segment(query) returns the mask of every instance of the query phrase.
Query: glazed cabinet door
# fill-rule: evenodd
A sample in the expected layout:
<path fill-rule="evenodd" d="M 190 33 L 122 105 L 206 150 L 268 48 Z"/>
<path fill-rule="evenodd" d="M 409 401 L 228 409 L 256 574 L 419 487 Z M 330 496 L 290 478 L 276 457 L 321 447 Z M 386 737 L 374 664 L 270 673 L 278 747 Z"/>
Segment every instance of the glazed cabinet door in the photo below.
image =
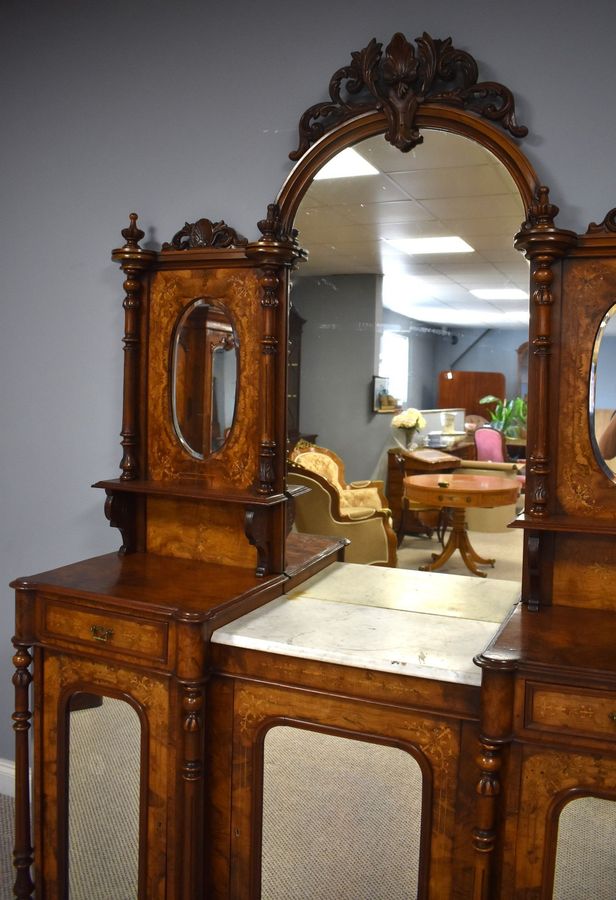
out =
<path fill-rule="evenodd" d="M 34 838 L 37 894 L 47 899 L 94 900 L 112 896 L 149 900 L 166 898 L 168 868 L 173 869 L 173 849 L 167 847 L 170 772 L 175 771 L 174 748 L 169 738 L 170 700 L 168 678 L 46 649 L 35 653 L 35 793 Z"/>
<path fill-rule="evenodd" d="M 229 737 L 210 749 L 212 797 L 210 831 L 212 844 L 211 897 L 239 900 L 282 900 L 289 897 L 348 898 L 383 896 L 402 899 L 468 897 L 471 874 L 469 812 L 459 798 L 474 796 L 472 761 L 477 739 L 476 730 L 468 724 L 430 713 L 273 684 L 223 679 L 216 686 L 214 721 L 217 734 Z"/>

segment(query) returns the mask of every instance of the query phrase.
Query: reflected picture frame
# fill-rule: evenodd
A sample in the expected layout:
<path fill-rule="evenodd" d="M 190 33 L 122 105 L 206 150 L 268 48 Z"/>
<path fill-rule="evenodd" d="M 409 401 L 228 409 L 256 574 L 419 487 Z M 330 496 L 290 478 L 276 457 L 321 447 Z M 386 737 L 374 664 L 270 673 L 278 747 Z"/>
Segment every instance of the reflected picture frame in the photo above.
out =
<path fill-rule="evenodd" d="M 374 375 L 372 378 L 372 412 L 376 413 L 393 412 L 393 409 L 389 409 L 384 405 L 383 400 L 389 393 L 389 378 L 382 376 Z"/>

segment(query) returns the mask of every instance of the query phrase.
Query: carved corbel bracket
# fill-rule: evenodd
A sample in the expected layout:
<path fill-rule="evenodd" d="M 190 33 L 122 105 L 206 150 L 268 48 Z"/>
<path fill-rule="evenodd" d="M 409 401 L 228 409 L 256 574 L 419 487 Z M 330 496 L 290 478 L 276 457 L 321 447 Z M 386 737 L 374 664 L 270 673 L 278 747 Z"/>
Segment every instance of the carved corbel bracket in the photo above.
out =
<path fill-rule="evenodd" d="M 416 125 L 417 112 L 421 105 L 428 102 L 469 110 L 484 118 L 498 122 L 515 137 L 524 137 L 529 129 L 516 123 L 514 97 L 508 88 L 496 82 L 478 82 L 478 65 L 468 52 L 454 48 L 450 37 L 444 40 L 435 39 L 425 33 L 415 41 L 416 47 L 401 33 L 395 34 L 383 53 L 381 44 L 373 38 L 363 50 L 352 52 L 350 64 L 337 70 L 331 78 L 329 88 L 330 100 L 315 104 L 305 111 L 300 120 L 298 149 L 289 154 L 291 159 L 298 160 L 311 144 L 340 124 L 363 113 L 382 110 L 387 122 L 386 140 L 403 152 L 409 151 L 423 140 Z"/>
<path fill-rule="evenodd" d="M 548 484 L 551 468 L 550 427 L 550 367 L 552 344 L 552 309 L 555 299 L 552 287 L 554 276 L 552 268 L 555 262 L 566 255 L 577 244 L 577 236 L 574 232 L 556 228 L 554 220 L 559 210 L 549 199 L 548 187 L 542 186 L 537 189 L 534 203 L 530 207 L 528 217 L 514 241 L 516 249 L 523 250 L 533 266 L 531 279 L 533 284 L 532 297 L 530 346 L 535 360 L 536 395 L 535 422 L 531 423 L 530 430 L 532 444 L 527 459 L 527 493 L 531 499 L 526 511 L 530 517 L 541 518 L 548 514 L 549 499 Z"/>
<path fill-rule="evenodd" d="M 114 492 L 107 489 L 106 493 L 107 497 L 105 504 L 105 515 L 111 526 L 119 529 L 122 536 L 123 543 L 118 552 L 122 555 L 136 551 L 136 506 L 137 498 L 133 495 Z"/>
<path fill-rule="evenodd" d="M 250 544 L 257 549 L 257 559 L 256 576 L 261 577 L 268 574 L 271 546 L 271 537 L 270 522 L 267 510 L 259 507 L 248 507 L 245 513 L 244 527 L 246 536 Z"/>

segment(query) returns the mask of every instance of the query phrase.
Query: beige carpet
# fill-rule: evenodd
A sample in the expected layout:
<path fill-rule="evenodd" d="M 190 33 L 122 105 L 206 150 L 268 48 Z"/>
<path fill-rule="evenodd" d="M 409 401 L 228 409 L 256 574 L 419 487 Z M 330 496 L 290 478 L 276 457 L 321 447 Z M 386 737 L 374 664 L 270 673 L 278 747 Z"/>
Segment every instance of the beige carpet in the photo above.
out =
<path fill-rule="evenodd" d="M 491 533 L 468 531 L 471 544 L 480 556 L 496 559 L 494 568 L 488 567 L 481 567 L 487 574 L 487 579 L 521 581 L 523 534 L 522 529 L 508 529 L 507 531 Z M 431 562 L 431 553 L 440 552 L 441 547 L 435 535 L 431 538 L 407 536 L 398 549 L 398 568 L 414 569 Z M 456 550 L 440 572 L 446 574 L 466 575 L 472 578 L 478 578 L 466 568 L 459 551 Z"/>

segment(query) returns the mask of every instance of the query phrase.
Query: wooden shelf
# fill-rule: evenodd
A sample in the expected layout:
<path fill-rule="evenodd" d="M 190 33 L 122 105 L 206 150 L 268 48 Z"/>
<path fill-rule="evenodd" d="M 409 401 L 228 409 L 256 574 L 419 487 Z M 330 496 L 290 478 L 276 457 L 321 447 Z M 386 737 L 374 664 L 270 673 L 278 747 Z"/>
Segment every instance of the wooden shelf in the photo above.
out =
<path fill-rule="evenodd" d="M 275 506 L 286 502 L 289 495 L 295 496 L 305 492 L 306 488 L 300 486 L 289 488 L 288 492 L 269 495 L 259 495 L 241 491 L 220 490 L 220 487 L 208 488 L 199 483 L 172 481 L 165 482 L 140 480 L 124 481 L 119 479 L 97 481 L 92 487 L 99 488 L 112 492 L 140 494 L 152 496 L 164 496 L 188 499 L 203 500 L 210 500 L 222 503 L 231 503 L 255 506 Z"/>
<path fill-rule="evenodd" d="M 612 520 L 599 521 L 595 519 L 573 517 L 565 514 L 548 516 L 539 519 L 526 517 L 522 512 L 508 527 L 515 528 L 521 528 L 529 530 L 595 534 L 612 534 L 616 535 L 616 522 Z"/>

